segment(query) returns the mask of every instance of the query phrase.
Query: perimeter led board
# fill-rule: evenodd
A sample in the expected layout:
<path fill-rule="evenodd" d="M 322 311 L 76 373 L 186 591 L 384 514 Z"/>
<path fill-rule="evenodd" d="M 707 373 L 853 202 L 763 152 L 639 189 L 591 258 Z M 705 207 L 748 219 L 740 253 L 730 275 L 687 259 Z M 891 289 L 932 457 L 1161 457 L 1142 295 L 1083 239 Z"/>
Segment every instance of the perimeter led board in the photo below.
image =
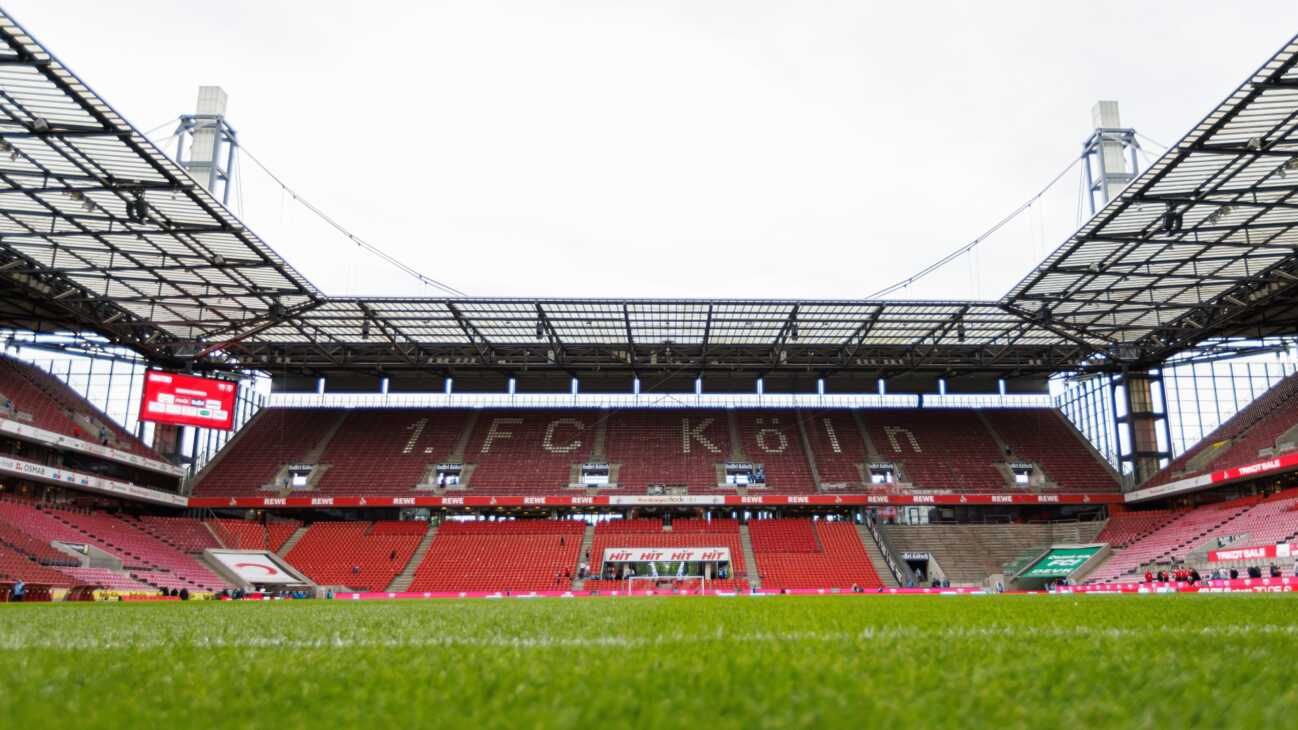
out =
<path fill-rule="evenodd" d="M 195 426 L 226 430 L 232 429 L 238 384 L 233 382 L 155 370 L 147 370 L 140 412 L 140 420 L 160 423 Z"/>

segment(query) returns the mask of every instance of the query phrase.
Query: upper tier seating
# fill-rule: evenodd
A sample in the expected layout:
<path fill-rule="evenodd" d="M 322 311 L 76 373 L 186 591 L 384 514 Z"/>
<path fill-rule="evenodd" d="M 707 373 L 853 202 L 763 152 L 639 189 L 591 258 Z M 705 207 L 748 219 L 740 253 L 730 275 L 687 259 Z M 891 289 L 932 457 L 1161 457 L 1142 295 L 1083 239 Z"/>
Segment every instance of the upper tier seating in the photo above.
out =
<path fill-rule="evenodd" d="M 409 590 L 416 592 L 496 592 L 567 591 L 577 568 L 585 523 L 571 520 L 518 520 L 510 521 L 445 522 L 441 525 L 415 575 Z"/>
<path fill-rule="evenodd" d="M 1010 460 L 1022 459 L 1036 463 L 1061 490 L 1071 492 L 1120 491 L 1120 484 L 1115 474 L 1090 450 L 1077 433 L 1056 409 L 986 409 L 983 413 L 996 433 L 1011 450 Z"/>
<path fill-rule="evenodd" d="M 467 411 L 363 410 L 348 413 L 320 459 L 321 463 L 329 465 L 316 488 L 322 494 L 393 494 L 408 493 L 428 475 L 431 467 L 448 460 L 460 437 L 467 419 Z"/>
<path fill-rule="evenodd" d="M 9 399 L 11 403 L 0 402 L 0 417 L 13 418 L 37 427 L 97 444 L 101 444 L 161 461 L 158 454 L 79 394 L 56 377 L 36 366 L 16 358 L 0 355 L 0 395 Z M 96 423 L 103 429 L 103 434 L 91 428 Z M 78 415 L 84 420 L 77 422 Z"/>
<path fill-rule="evenodd" d="M 850 489 L 860 488 L 863 478 L 860 466 L 868 464 L 871 460 L 867 454 L 864 440 L 850 411 L 823 411 L 815 413 L 808 418 L 805 425 L 822 485 L 845 485 Z"/>
<path fill-rule="evenodd" d="M 784 493 L 811 493 L 816 491 L 815 484 L 803 444 L 801 430 L 797 420 L 802 417 L 798 411 L 737 411 L 735 415 L 742 447 L 749 462 L 763 464 L 767 489 Z"/>
<path fill-rule="evenodd" d="M 649 484 L 687 485 L 692 489 L 714 489 L 718 483 L 716 465 L 730 460 L 731 446 L 726 411 L 706 411 L 671 410 L 663 411 L 628 411 L 613 412 L 608 418 L 607 452 L 609 462 L 621 464 L 618 486 L 630 493 L 644 493 Z"/>
<path fill-rule="evenodd" d="M 852 523 L 783 519 L 750 521 L 749 529 L 763 589 L 834 589 L 849 590 L 854 586 L 864 589 L 873 589 L 883 586 Z"/>
<path fill-rule="evenodd" d="M 1262 460 L 1259 450 L 1275 447 L 1277 438 L 1298 424 L 1298 372 L 1281 380 L 1255 399 L 1148 480 L 1144 485 L 1149 486 L 1167 483 L 1198 474 L 1248 464 Z M 1190 462 L 1201 460 L 1194 469 L 1189 468 Z M 1215 449 L 1213 454 L 1206 453 Z"/>
<path fill-rule="evenodd" d="M 672 532 L 646 532 L 641 530 L 623 531 L 623 522 L 638 522 L 617 520 L 597 524 L 595 531 L 590 560 L 592 575 L 602 575 L 603 556 L 609 548 L 654 548 L 707 547 L 728 548 L 731 556 L 731 575 L 729 579 L 712 581 L 711 587 L 717 589 L 743 590 L 746 572 L 738 521 L 726 519 L 710 520 L 673 520 Z M 620 590 L 626 587 L 622 581 L 602 579 L 587 580 L 583 588 L 590 590 Z"/>
<path fill-rule="evenodd" d="M 901 464 L 904 479 L 917 488 L 974 492 L 990 492 L 1007 491 L 1009 486 L 1005 477 L 993 464 L 1005 463 L 1005 457 L 975 411 L 967 409 L 917 409 L 909 410 L 890 409 L 862 412 L 872 442 L 884 459 Z"/>
<path fill-rule="evenodd" d="M 284 465 L 299 462 L 315 448 L 327 433 L 336 415 L 334 411 L 274 409 L 263 409 L 236 439 L 231 442 L 199 480 L 194 491 L 195 496 L 257 495 L 262 485 L 271 483 Z M 381 455 L 374 455 L 375 463 L 382 460 Z"/>
<path fill-rule="evenodd" d="M 479 415 L 465 453 L 465 463 L 475 465 L 468 485 L 474 493 L 523 495 L 560 493 L 572 480 L 572 465 L 586 463 L 594 442 L 600 414 L 594 411 L 484 411 Z"/>
<path fill-rule="evenodd" d="M 413 523 L 424 529 L 417 532 L 394 532 L 389 528 L 374 532 L 370 522 L 322 522 L 311 525 L 284 558 L 292 565 L 319 585 L 336 585 L 364 591 L 383 591 L 403 571 L 413 555 L 428 525 L 424 523 Z"/>
<path fill-rule="evenodd" d="M 312 480 L 315 493 L 341 495 L 410 495 L 438 463 L 463 462 L 465 495 L 563 495 L 579 474 L 576 467 L 594 461 L 610 463 L 618 494 L 643 494 L 652 484 L 685 485 L 692 493 L 711 494 L 729 490 L 718 467 L 735 460 L 764 465 L 768 494 L 807 494 L 816 492 L 808 442 L 822 483 L 838 490 L 862 491 L 862 467 L 874 461 L 898 463 L 903 477 L 919 489 L 1002 493 L 1014 490 L 1003 470 L 1008 459 L 976 410 L 962 409 L 896 409 L 824 412 L 721 410 L 488 410 L 484 411 L 413 409 L 376 410 L 270 409 L 263 411 L 198 480 L 195 496 L 266 496 L 259 488 L 273 481 L 285 466 L 311 458 L 324 467 Z M 1061 490 L 1116 490 L 1116 480 L 1055 411 L 1044 409 L 987 410 L 1018 457 L 1038 462 Z M 877 453 L 867 452 L 867 439 Z"/>

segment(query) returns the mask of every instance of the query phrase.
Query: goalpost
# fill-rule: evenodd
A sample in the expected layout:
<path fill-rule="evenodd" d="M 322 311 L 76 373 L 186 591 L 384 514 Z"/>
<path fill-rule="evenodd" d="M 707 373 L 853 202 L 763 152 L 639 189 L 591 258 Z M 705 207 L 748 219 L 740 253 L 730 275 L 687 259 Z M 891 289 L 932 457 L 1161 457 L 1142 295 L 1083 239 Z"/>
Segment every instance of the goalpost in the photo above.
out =
<path fill-rule="evenodd" d="M 669 586 L 663 590 L 671 592 L 684 589 L 689 593 L 701 595 L 705 594 L 709 588 L 711 581 L 706 575 L 662 576 L 636 576 L 623 578 L 625 596 L 644 595 L 657 591 L 660 585 L 665 583 Z"/>

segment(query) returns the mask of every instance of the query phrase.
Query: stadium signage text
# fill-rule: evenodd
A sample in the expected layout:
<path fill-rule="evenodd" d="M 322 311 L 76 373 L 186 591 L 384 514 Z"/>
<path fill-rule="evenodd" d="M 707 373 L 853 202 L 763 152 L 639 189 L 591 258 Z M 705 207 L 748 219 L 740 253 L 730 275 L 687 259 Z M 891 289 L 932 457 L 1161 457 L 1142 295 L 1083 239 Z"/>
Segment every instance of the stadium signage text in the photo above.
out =
<path fill-rule="evenodd" d="M 548 496 L 544 497 L 530 496 L 344 496 L 320 497 L 300 496 L 278 497 L 189 497 L 187 505 L 192 508 L 220 508 L 225 507 L 258 508 L 359 507 L 380 508 L 397 506 L 440 507 L 513 507 L 536 506 L 559 507 L 584 506 L 650 506 L 673 505 L 696 506 L 736 506 L 751 505 L 774 506 L 801 505 L 828 506 L 988 505 L 997 504 L 1035 505 L 1040 504 L 1117 504 L 1123 501 L 1122 494 L 1086 494 L 1034 495 L 1030 494 L 890 495 L 842 494 L 828 495 L 650 495 Z"/>
<path fill-rule="evenodd" d="M 607 548 L 604 553 L 604 562 L 631 562 L 635 563 L 650 562 L 728 562 L 730 558 L 729 548 L 696 547 L 668 548 Z"/>
<path fill-rule="evenodd" d="M 185 470 L 181 467 L 128 452 L 43 429 L 3 417 L 0 421 L 0 433 L 6 433 L 24 439 L 75 451 L 92 454 L 107 459 L 174 476 L 182 476 Z"/>
<path fill-rule="evenodd" d="M 1127 502 L 1138 502 L 1165 496 L 1195 491 L 1226 483 L 1287 470 L 1298 468 L 1298 452 L 1292 452 L 1262 461 L 1238 467 L 1234 467 L 1133 491 L 1127 494 Z"/>
<path fill-rule="evenodd" d="M 1076 548 L 1055 548 L 1035 562 L 1022 576 L 1028 578 L 1058 578 L 1067 576 L 1082 566 L 1101 550 L 1101 545 Z"/>
<path fill-rule="evenodd" d="M 1293 546 L 1289 544 L 1280 544 L 1209 551 L 1208 558 L 1210 562 L 1220 562 L 1267 559 L 1272 558 L 1290 558 L 1294 553 Z"/>
<path fill-rule="evenodd" d="M 0 473 L 12 473 L 40 481 L 54 483 L 64 486 L 118 496 L 132 497 L 147 501 L 175 506 L 183 506 L 187 504 L 187 497 L 168 493 L 106 478 L 19 460 L 8 457 L 0 457 Z M 214 500 L 223 504 L 223 499 Z"/>

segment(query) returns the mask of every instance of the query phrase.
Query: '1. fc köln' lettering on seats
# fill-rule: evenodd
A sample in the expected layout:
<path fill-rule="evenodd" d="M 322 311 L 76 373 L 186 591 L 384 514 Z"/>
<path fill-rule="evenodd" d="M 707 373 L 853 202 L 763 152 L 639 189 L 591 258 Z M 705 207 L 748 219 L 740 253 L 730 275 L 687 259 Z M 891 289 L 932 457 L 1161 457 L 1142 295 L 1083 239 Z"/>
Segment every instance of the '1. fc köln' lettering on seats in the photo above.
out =
<path fill-rule="evenodd" d="M 565 417 L 548 422 L 542 436 L 541 445 L 542 449 L 549 453 L 560 454 L 572 453 L 581 448 L 583 443 L 582 439 L 564 435 L 564 431 L 571 429 L 579 432 L 584 431 L 584 423 L 575 418 Z M 492 445 L 497 442 L 512 439 L 515 433 L 506 427 L 522 425 L 525 420 L 514 417 L 499 417 L 493 419 L 480 449 L 480 453 L 486 454 L 491 452 Z"/>
<path fill-rule="evenodd" d="M 830 418 L 823 418 L 823 424 L 833 453 L 838 454 L 843 453 L 837 436 L 836 431 Z"/>
<path fill-rule="evenodd" d="M 499 417 L 493 419 L 487 433 L 480 451 L 485 454 L 490 452 L 492 443 L 498 440 L 504 440 L 512 438 L 513 434 L 511 431 L 506 431 L 501 427 L 509 425 L 521 425 L 524 419 L 509 417 Z"/>
<path fill-rule="evenodd" d="M 579 420 L 572 418 L 560 418 L 548 424 L 544 434 L 542 445 L 545 450 L 551 453 L 570 453 L 580 448 L 582 444 L 581 439 L 573 439 L 566 443 L 556 443 L 555 436 L 555 431 L 562 426 L 568 426 L 580 431 L 584 430 L 584 424 Z"/>
<path fill-rule="evenodd" d="M 891 447 L 894 452 L 900 452 L 903 450 L 898 440 L 898 435 L 904 435 L 915 453 L 922 453 L 922 450 L 915 436 L 911 430 L 906 428 L 900 427 L 885 426 L 884 431 Z"/>
<path fill-rule="evenodd" d="M 721 449 L 704 436 L 705 429 L 714 422 L 715 418 L 707 418 L 700 421 L 691 429 L 689 418 L 682 418 L 682 447 L 683 453 L 691 453 L 691 441 L 696 441 L 711 453 L 721 453 Z"/>
<path fill-rule="evenodd" d="M 757 426 L 765 426 L 756 432 L 756 444 L 763 452 L 774 454 L 783 454 L 788 447 L 788 440 L 786 435 L 778 428 L 779 420 L 775 418 L 770 419 L 769 425 L 765 423 L 766 419 L 760 418 L 756 419 Z"/>

